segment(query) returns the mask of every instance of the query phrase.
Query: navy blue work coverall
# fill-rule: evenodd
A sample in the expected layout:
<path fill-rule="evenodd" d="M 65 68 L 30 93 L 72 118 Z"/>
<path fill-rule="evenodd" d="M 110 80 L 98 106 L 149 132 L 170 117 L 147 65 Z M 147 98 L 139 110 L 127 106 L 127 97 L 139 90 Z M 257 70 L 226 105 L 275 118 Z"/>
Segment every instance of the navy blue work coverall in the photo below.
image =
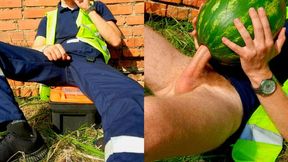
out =
<path fill-rule="evenodd" d="M 100 52 L 88 44 L 75 40 L 78 29 L 76 25 L 76 20 L 79 12 L 79 8 L 72 10 L 64 7 L 63 9 L 59 3 L 58 8 L 58 16 L 55 42 L 62 45 L 66 52 L 72 57 L 72 61 L 57 61 L 51 62 L 41 52 L 27 48 L 14 46 L 0 42 L 0 122 L 26 119 L 14 99 L 13 94 L 7 82 L 6 77 L 14 80 L 39 82 L 50 86 L 63 85 L 71 85 L 78 86 L 94 103 L 102 118 L 102 123 L 104 131 L 105 147 L 105 158 L 110 162 L 120 161 L 127 162 L 142 162 L 144 158 L 143 154 L 144 150 L 144 93 L 143 89 L 138 83 L 127 77 L 110 66 L 104 63 L 102 55 Z M 112 14 L 104 4 L 99 1 L 95 3 L 97 13 L 101 15 L 106 21 L 116 21 Z M 36 35 L 46 37 L 46 24 L 47 18 L 43 17 Z M 91 58 L 96 61 L 91 62 Z M 86 61 L 88 57 L 90 61 Z"/>

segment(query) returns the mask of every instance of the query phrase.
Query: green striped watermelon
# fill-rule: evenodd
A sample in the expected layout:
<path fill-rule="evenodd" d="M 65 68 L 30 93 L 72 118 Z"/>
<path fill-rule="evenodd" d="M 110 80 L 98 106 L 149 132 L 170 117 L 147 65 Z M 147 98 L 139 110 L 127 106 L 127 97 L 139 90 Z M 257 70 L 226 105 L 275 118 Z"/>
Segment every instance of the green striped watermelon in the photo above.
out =
<path fill-rule="evenodd" d="M 283 26 L 285 22 L 286 14 L 286 0 L 208 0 L 206 4 L 202 8 L 198 16 L 197 30 L 198 34 L 198 40 L 200 44 L 206 45 L 209 49 L 211 53 L 212 57 L 221 63 L 227 65 L 234 65 L 239 63 L 239 57 L 232 51 L 222 43 L 222 37 L 224 36 L 241 46 L 244 46 L 245 44 L 239 33 L 235 27 L 233 21 L 236 18 L 240 18 L 242 22 L 253 37 L 253 28 L 251 20 L 248 12 L 250 7 L 258 8 L 260 7 L 264 7 L 268 17 L 273 35 L 276 36 L 279 31 Z"/>

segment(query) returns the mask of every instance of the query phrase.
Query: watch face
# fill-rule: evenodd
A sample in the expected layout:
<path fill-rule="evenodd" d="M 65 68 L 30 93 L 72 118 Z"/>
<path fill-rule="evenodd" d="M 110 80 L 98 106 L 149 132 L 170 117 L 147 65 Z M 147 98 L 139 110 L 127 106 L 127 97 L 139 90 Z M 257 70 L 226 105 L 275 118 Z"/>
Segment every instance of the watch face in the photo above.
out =
<path fill-rule="evenodd" d="M 272 94 L 276 89 L 276 84 L 274 80 L 270 79 L 268 80 L 266 80 L 262 81 L 261 86 L 261 90 L 263 94 L 268 95 Z"/>

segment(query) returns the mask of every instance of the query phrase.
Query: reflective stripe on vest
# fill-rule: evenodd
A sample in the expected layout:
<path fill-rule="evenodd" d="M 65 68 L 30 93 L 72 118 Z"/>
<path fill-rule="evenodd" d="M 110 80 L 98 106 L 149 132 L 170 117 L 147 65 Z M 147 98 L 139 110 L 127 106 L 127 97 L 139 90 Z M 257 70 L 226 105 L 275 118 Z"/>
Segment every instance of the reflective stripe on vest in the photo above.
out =
<path fill-rule="evenodd" d="M 100 35 L 97 29 L 94 24 L 86 13 L 81 9 L 80 9 L 76 22 L 77 26 L 79 29 L 78 34 L 77 32 L 76 38 L 77 38 L 83 42 L 87 43 L 95 48 L 103 54 L 105 62 L 108 63 L 109 60 L 111 56 L 106 43 Z M 57 19 L 58 9 L 56 9 L 56 10 L 48 12 L 47 13 L 47 18 L 46 39 L 46 45 L 53 45 L 55 42 L 56 29 Z"/>
<path fill-rule="evenodd" d="M 240 137 L 237 141 L 233 146 L 232 155 L 234 161 L 239 162 L 258 162 L 256 161 L 263 162 L 272 162 L 276 160 L 278 156 L 282 149 L 283 142 L 283 138 L 271 120 L 266 113 L 263 107 L 260 105 L 253 114 L 250 118 Z M 288 95 L 288 79 L 284 84 L 282 88 Z"/>

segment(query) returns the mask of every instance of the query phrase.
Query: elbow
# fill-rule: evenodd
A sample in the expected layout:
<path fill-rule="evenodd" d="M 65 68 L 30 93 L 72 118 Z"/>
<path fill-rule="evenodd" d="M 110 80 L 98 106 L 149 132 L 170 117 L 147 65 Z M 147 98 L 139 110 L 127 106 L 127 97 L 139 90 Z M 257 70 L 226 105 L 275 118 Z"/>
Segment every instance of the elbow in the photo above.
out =
<path fill-rule="evenodd" d="M 122 41 L 120 37 L 117 37 L 113 39 L 110 43 L 111 46 L 115 47 L 119 47 L 120 46 Z"/>

